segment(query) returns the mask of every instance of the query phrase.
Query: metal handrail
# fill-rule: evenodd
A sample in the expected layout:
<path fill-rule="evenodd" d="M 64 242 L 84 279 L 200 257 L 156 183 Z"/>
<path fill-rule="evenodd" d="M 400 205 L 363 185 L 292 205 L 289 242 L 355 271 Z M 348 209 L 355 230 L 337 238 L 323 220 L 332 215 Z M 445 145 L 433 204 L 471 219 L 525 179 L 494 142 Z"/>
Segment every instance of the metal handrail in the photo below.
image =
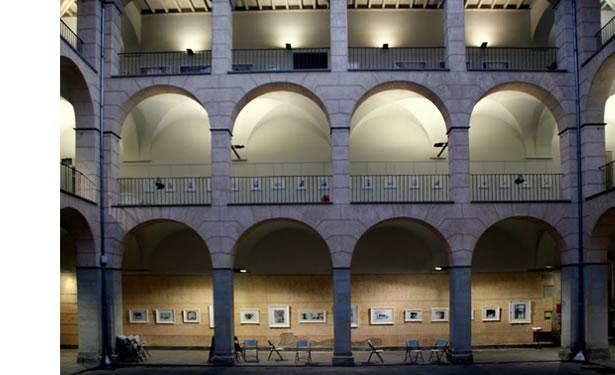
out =
<path fill-rule="evenodd" d="M 301 48 L 283 49 L 280 48 L 276 49 L 233 49 L 232 54 L 232 72 L 277 72 L 300 71 L 326 71 L 329 67 L 329 48 Z"/>
<path fill-rule="evenodd" d="M 522 172 L 510 174 L 471 174 L 472 188 L 472 201 L 494 202 L 507 201 L 558 201 L 562 200 L 561 193 L 561 178 L 562 174 L 550 173 L 527 173 Z"/>
<path fill-rule="evenodd" d="M 352 189 L 351 202 L 356 203 L 391 202 L 446 202 L 448 199 L 448 192 L 449 188 L 448 183 L 450 177 L 446 174 L 438 174 L 436 175 L 357 175 L 351 176 L 351 185 Z"/>
<path fill-rule="evenodd" d="M 615 15 L 597 32 L 595 36 L 597 40 L 598 44 L 598 48 L 599 48 L 607 44 L 615 35 Z"/>
<path fill-rule="evenodd" d="M 157 75 L 205 74 L 211 73 L 211 50 L 194 51 L 167 51 L 145 52 L 131 52 L 119 53 L 120 63 L 119 75 L 126 76 Z"/>
<path fill-rule="evenodd" d="M 96 195 L 97 191 L 95 183 L 74 167 L 63 164 L 60 164 L 60 190 L 66 193 L 78 196 L 91 202 L 96 203 Z"/>
<path fill-rule="evenodd" d="M 466 47 L 467 53 L 467 68 L 471 71 L 552 71 L 557 70 L 557 48 L 553 47 Z"/>
<path fill-rule="evenodd" d="M 603 189 L 608 190 L 615 187 L 615 161 L 610 161 L 612 162 L 607 163 L 599 168 L 600 171 L 603 178 L 602 183 L 603 181 Z"/>
<path fill-rule="evenodd" d="M 119 205 L 126 206 L 153 206 L 176 205 L 207 205 L 211 203 L 211 178 L 207 177 L 163 177 L 151 178 L 118 178 L 120 196 L 119 199 Z"/>
<path fill-rule="evenodd" d="M 330 191 L 331 177 L 322 175 L 312 176 L 253 176 L 231 177 L 231 204 L 298 204 L 325 203 L 330 202 Z"/>
<path fill-rule="evenodd" d="M 348 69 L 352 71 L 373 70 L 441 70 L 445 69 L 445 47 L 402 47 L 388 48 L 366 47 L 351 47 L 348 49 L 349 63 Z"/>
<path fill-rule="evenodd" d="M 82 53 L 84 43 L 77 35 L 64 21 L 60 19 L 60 36 L 68 43 L 80 53 Z"/>

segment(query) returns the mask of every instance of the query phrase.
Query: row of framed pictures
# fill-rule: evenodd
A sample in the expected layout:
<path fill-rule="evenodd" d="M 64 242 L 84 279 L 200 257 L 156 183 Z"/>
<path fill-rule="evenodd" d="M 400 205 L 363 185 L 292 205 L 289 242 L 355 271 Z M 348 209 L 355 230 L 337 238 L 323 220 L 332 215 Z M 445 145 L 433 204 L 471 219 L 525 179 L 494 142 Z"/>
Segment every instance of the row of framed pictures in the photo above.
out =
<path fill-rule="evenodd" d="M 176 324 L 175 309 L 159 308 L 154 310 L 155 314 L 155 324 Z M 129 309 L 129 323 L 134 324 L 145 324 L 149 323 L 149 310 L 145 308 L 137 308 L 133 309 Z M 191 324 L 197 324 L 201 323 L 201 316 L 200 309 L 197 308 L 183 309 L 181 313 L 183 323 Z M 213 306 L 210 306 L 210 326 L 213 327 Z"/>

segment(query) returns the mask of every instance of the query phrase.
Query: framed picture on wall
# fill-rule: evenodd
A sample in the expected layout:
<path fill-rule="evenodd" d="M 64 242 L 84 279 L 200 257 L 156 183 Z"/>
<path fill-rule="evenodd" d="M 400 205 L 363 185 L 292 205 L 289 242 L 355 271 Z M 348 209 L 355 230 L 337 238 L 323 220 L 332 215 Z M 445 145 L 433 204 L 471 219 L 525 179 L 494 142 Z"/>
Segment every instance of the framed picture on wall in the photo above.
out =
<path fill-rule="evenodd" d="M 384 189 L 396 189 L 397 187 L 397 177 L 395 176 L 385 176 L 384 179 Z"/>
<path fill-rule="evenodd" d="M 200 309 L 194 308 L 190 308 L 192 309 L 184 309 L 182 312 L 183 323 L 199 323 L 201 322 L 201 318 Z"/>
<path fill-rule="evenodd" d="M 438 307 L 436 307 L 431 309 L 431 321 L 434 322 L 448 322 L 449 310 L 448 308 Z"/>
<path fill-rule="evenodd" d="M 420 309 L 406 309 L 404 312 L 404 322 L 422 322 L 422 310 Z"/>
<path fill-rule="evenodd" d="M 156 324 L 175 324 L 175 310 L 173 309 L 157 309 L 156 308 L 155 313 Z"/>
<path fill-rule="evenodd" d="M 189 178 L 185 180 L 185 191 L 188 192 L 194 192 L 196 191 L 196 187 L 195 180 L 194 178 Z"/>
<path fill-rule="evenodd" d="M 483 307 L 482 310 L 482 321 L 500 321 L 500 317 L 501 309 L 498 305 L 498 307 Z"/>
<path fill-rule="evenodd" d="M 268 313 L 269 327 L 274 328 L 290 328 L 290 305 L 268 305 Z"/>
<path fill-rule="evenodd" d="M 144 308 L 140 308 L 138 309 L 129 309 L 129 323 L 134 324 L 145 324 L 149 323 L 149 321 L 148 310 Z"/>
<path fill-rule="evenodd" d="M 261 189 L 261 179 L 258 177 L 254 177 L 250 179 L 250 183 L 251 191 L 260 191 Z"/>
<path fill-rule="evenodd" d="M 390 325 L 394 324 L 394 309 L 389 307 L 371 307 L 370 310 L 370 324 L 375 325 Z"/>
<path fill-rule="evenodd" d="M 320 177 L 319 182 L 319 190 L 329 190 L 329 181 L 328 177 Z"/>
<path fill-rule="evenodd" d="M 209 305 L 208 308 L 209 322 L 209 326 L 210 328 L 214 328 L 215 327 L 214 322 L 214 307 L 213 305 Z"/>
<path fill-rule="evenodd" d="M 165 186 L 165 191 L 168 193 L 175 192 L 175 179 L 171 178 L 168 178 L 164 180 Z"/>
<path fill-rule="evenodd" d="M 369 176 L 362 176 L 361 179 L 361 185 L 363 190 L 371 190 L 373 189 L 373 185 L 372 178 Z"/>
<path fill-rule="evenodd" d="M 352 304 L 351 307 L 351 327 L 355 328 L 359 326 L 359 308 L 357 304 Z"/>
<path fill-rule="evenodd" d="M 284 190 L 285 188 L 285 182 L 284 178 L 278 177 L 277 177 L 273 179 L 272 184 L 272 190 Z"/>
<path fill-rule="evenodd" d="M 526 324 L 531 323 L 531 301 L 510 301 L 509 310 L 509 322 L 512 324 Z"/>
<path fill-rule="evenodd" d="M 296 184 L 296 190 L 306 190 L 307 187 L 306 182 L 306 178 L 304 177 L 297 177 Z"/>
<path fill-rule="evenodd" d="M 326 310 L 322 309 L 301 309 L 298 313 L 298 323 L 326 323 Z"/>
<path fill-rule="evenodd" d="M 259 309 L 255 308 L 241 308 L 240 311 L 240 324 L 260 324 L 260 314 Z"/>

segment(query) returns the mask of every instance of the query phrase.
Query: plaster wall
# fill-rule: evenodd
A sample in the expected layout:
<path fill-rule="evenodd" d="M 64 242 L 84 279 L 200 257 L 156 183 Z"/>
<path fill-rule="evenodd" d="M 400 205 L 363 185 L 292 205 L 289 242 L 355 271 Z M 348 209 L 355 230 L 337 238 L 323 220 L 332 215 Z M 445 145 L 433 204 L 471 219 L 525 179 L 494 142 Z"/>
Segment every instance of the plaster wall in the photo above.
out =
<path fill-rule="evenodd" d="M 73 106 L 64 98 L 60 97 L 59 109 L 60 117 L 59 119 L 60 123 L 60 159 L 69 158 L 75 160 L 76 141 L 75 126 L 75 115 Z"/>
<path fill-rule="evenodd" d="M 482 42 L 488 42 L 489 47 L 518 47 L 531 46 L 535 44 L 532 39 L 531 18 L 531 14 L 529 10 L 512 10 L 508 11 L 497 10 L 493 11 L 480 9 L 482 10 L 465 10 L 464 14 L 465 20 L 465 37 L 467 46 L 476 47 L 480 46 Z"/>
<path fill-rule="evenodd" d="M 75 346 L 79 344 L 78 335 L 78 320 L 77 297 L 77 282 L 76 273 L 73 271 L 64 271 L 60 273 L 60 345 Z"/>

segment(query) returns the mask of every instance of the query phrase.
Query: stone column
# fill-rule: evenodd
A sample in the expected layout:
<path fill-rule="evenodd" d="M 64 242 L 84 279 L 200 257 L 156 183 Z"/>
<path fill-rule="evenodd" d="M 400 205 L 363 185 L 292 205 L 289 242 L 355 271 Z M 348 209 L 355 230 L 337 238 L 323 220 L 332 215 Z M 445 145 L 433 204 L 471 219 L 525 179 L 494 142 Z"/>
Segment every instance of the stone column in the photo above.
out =
<path fill-rule="evenodd" d="M 463 363 L 473 362 L 473 358 L 471 342 L 471 281 L 472 271 L 470 266 L 453 266 L 448 269 L 450 289 L 449 296 L 449 310 L 450 308 L 449 319 L 450 357 L 450 362 Z"/>
<path fill-rule="evenodd" d="M 83 46 L 81 54 L 96 70 L 99 70 L 100 54 L 100 18 L 101 8 L 99 0 L 83 0 L 78 3 L 77 14 L 77 35 L 83 42 Z"/>
<path fill-rule="evenodd" d="M 590 360 L 606 359 L 610 359 L 609 351 L 608 332 L 608 288 L 609 268 L 607 263 L 598 263 L 594 264 L 585 264 L 584 270 L 585 310 L 586 334 L 586 352 Z"/>
<path fill-rule="evenodd" d="M 344 0 L 330 0 L 330 15 L 330 71 L 339 72 L 347 71 L 348 65 L 348 33 L 347 10 L 347 2 Z"/>
<path fill-rule="evenodd" d="M 599 123 L 595 124 L 589 123 L 584 123 L 581 128 L 582 154 L 583 182 L 584 196 L 587 197 L 605 190 L 605 177 L 603 173 L 599 168 L 604 165 L 606 161 L 605 156 L 605 123 Z"/>
<path fill-rule="evenodd" d="M 350 128 L 347 126 L 331 127 L 332 155 L 332 171 L 333 179 L 332 188 L 333 202 L 337 204 L 348 204 L 351 199 L 351 186 L 349 152 L 349 136 Z"/>
<path fill-rule="evenodd" d="M 577 160 L 576 156 L 577 144 L 577 133 L 576 128 L 568 128 L 563 130 L 559 133 L 560 139 L 560 159 L 562 176 L 561 177 L 561 198 L 567 200 L 577 201 Z"/>
<path fill-rule="evenodd" d="M 101 289 L 101 276 L 100 269 L 96 267 L 77 267 L 76 271 L 77 279 L 78 326 L 79 351 L 77 361 L 88 365 L 95 364 L 99 362 L 102 349 Z"/>
<path fill-rule="evenodd" d="M 571 359 L 579 348 L 578 337 L 578 298 L 579 276 L 579 270 L 577 265 L 572 264 L 570 265 L 562 265 L 561 270 L 561 345 L 560 358 L 566 360 Z"/>
<path fill-rule="evenodd" d="M 104 52 L 105 56 L 105 77 L 110 77 L 119 73 L 119 54 L 121 51 L 121 36 L 122 10 L 117 1 L 105 1 L 105 26 L 104 24 L 105 32 L 105 48 Z"/>
<path fill-rule="evenodd" d="M 115 352 L 115 338 L 119 335 L 123 335 L 123 315 L 122 282 L 122 273 L 121 269 L 116 269 L 106 268 L 106 296 L 109 328 L 110 342 L 114 352 Z"/>
<path fill-rule="evenodd" d="M 558 1 L 555 6 L 555 20 L 554 25 L 555 35 L 555 39 L 557 50 L 557 68 L 573 71 L 574 65 L 574 50 L 573 9 L 571 1 Z"/>
<path fill-rule="evenodd" d="M 75 166 L 78 171 L 82 173 L 93 182 L 94 187 L 98 186 L 99 153 L 100 148 L 99 143 L 100 131 L 96 128 L 75 128 L 76 140 Z"/>
<path fill-rule="evenodd" d="M 226 206 L 230 201 L 230 193 L 231 187 L 230 180 L 231 158 L 230 154 L 231 134 L 228 129 L 211 129 L 211 164 L 212 181 L 211 182 L 212 206 Z"/>
<path fill-rule="evenodd" d="M 231 2 L 227 0 L 212 0 L 212 13 L 211 17 L 212 21 L 212 74 L 225 74 L 232 70 L 232 42 L 233 22 Z"/>
<path fill-rule="evenodd" d="M 120 176 L 120 154 L 119 156 L 120 137 L 118 134 L 111 131 L 105 131 L 103 135 L 104 137 L 104 151 L 105 159 L 104 163 L 105 173 L 104 178 L 106 197 L 105 205 L 109 206 L 120 203 L 120 195 L 118 179 Z"/>
<path fill-rule="evenodd" d="M 222 269 L 218 268 L 212 270 L 213 282 L 214 314 L 215 354 L 214 352 L 213 363 L 221 365 L 233 365 L 235 360 L 234 351 L 234 343 L 233 339 L 234 333 L 233 282 L 233 269 Z"/>
<path fill-rule="evenodd" d="M 469 152 L 469 127 L 450 127 L 448 133 L 449 179 L 449 195 L 448 199 L 460 203 L 469 203 L 471 199 L 470 167 Z"/>
<path fill-rule="evenodd" d="M 601 6 L 599 1 L 577 1 L 577 24 L 579 55 L 580 64 L 588 59 L 600 48 L 598 40 L 595 35 L 600 31 L 601 19 Z"/>
<path fill-rule="evenodd" d="M 333 308 L 334 330 L 334 350 L 332 362 L 333 366 L 350 366 L 354 365 L 354 361 L 352 353 L 351 326 L 351 272 L 350 268 L 333 268 Z"/>
<path fill-rule="evenodd" d="M 466 71 L 466 49 L 465 34 L 464 11 L 464 1 L 446 1 L 444 5 L 443 20 L 444 38 L 444 42 L 446 49 L 446 54 L 445 59 L 446 63 L 446 67 L 453 71 Z"/>

